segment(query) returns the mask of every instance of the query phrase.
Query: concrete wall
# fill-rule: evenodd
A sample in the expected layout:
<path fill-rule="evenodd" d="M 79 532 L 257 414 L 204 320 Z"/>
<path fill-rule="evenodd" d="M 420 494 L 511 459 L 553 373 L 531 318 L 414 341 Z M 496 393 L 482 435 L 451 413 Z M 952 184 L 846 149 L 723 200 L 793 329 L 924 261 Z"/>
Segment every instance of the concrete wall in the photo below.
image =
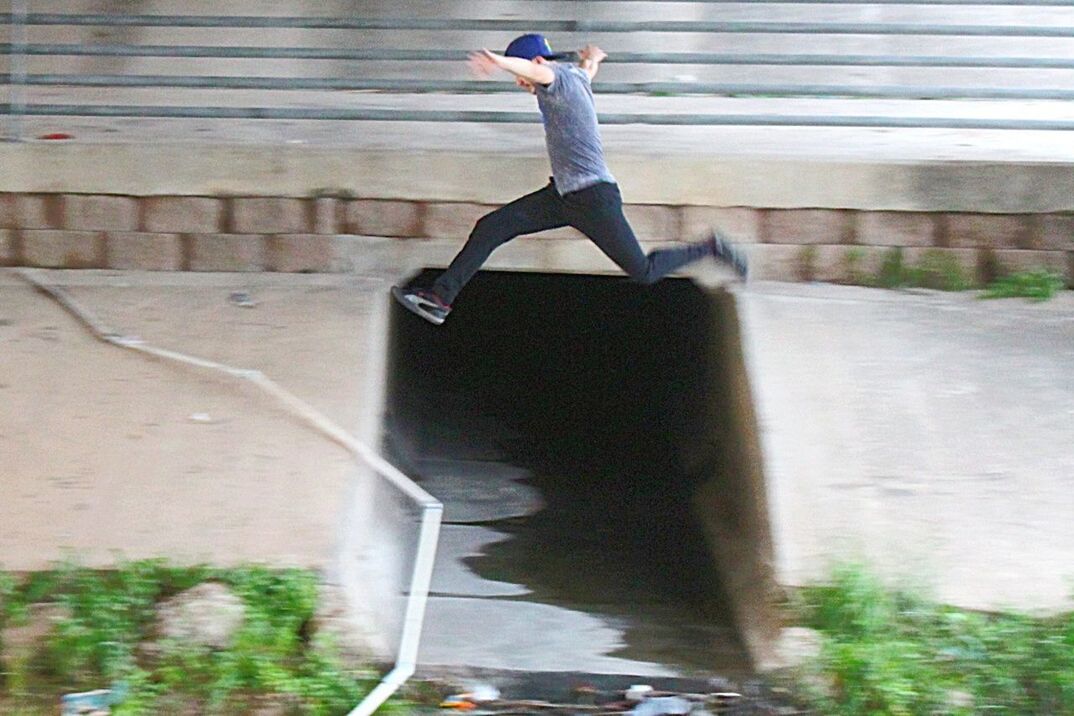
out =
<path fill-rule="evenodd" d="M 942 601 L 967 607 L 1058 611 L 1070 608 L 1074 507 L 1068 486 L 1074 467 L 1070 436 L 1074 398 L 1074 302 L 1069 294 L 1038 305 L 1019 300 L 982 301 L 964 294 L 882 292 L 854 287 L 771 285 L 738 293 L 744 350 L 755 400 L 779 584 L 796 585 L 825 577 L 835 559 L 864 559 L 890 576 L 926 586 Z"/>
<path fill-rule="evenodd" d="M 781 598 L 776 574 L 776 548 L 771 529 L 764 462 L 754 405 L 754 391 L 744 357 L 736 297 L 720 290 L 709 295 L 712 305 L 710 358 L 712 367 L 705 390 L 707 411 L 704 419 L 724 448 L 713 473 L 694 496 L 694 506 L 703 521 L 714 556 L 730 597 L 736 625 L 755 666 L 762 669 L 779 662 L 774 650 L 782 624 L 780 613 Z"/>
<path fill-rule="evenodd" d="M 491 203 L 329 197 L 129 195 L 13 192 L 0 195 L 0 264 L 58 268 L 103 268 L 173 271 L 245 271 L 328 272 L 377 270 L 384 258 L 385 237 L 394 237 L 399 245 L 390 249 L 441 266 L 466 237 L 477 218 L 497 207 Z M 968 277 L 982 280 L 1002 271 L 1046 267 L 1074 280 L 1074 213 L 986 213 L 697 206 L 674 204 L 629 204 L 626 211 L 641 241 L 647 244 L 698 239 L 712 226 L 720 227 L 736 241 L 749 245 L 755 278 L 797 281 L 816 280 L 859 283 L 875 275 L 892 247 L 904 247 L 909 264 L 930 252 L 951 256 Z M 535 250 L 545 255 L 535 261 L 508 259 L 514 268 L 605 270 L 613 268 L 597 256 L 588 256 L 586 242 L 573 228 L 538 234 Z M 564 258 L 564 252 L 583 258 Z"/>

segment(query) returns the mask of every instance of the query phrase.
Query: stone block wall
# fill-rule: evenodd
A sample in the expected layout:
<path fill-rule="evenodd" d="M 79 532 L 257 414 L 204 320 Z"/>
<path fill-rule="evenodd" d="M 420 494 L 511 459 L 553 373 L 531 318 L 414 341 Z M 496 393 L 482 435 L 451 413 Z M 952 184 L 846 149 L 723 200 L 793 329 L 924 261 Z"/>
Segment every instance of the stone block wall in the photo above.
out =
<path fill-rule="evenodd" d="M 495 206 L 456 202 L 432 202 L 334 197 L 157 196 L 147 197 L 75 194 L 7 194 L 0 194 L 0 265 L 60 268 L 100 268 L 145 270 L 326 272 L 352 270 L 367 237 L 389 237 L 401 242 L 429 239 L 463 242 L 477 219 Z M 660 243 L 696 239 L 716 225 L 734 240 L 748 245 L 755 277 L 774 280 L 863 282 L 879 273 L 895 246 L 903 249 L 902 261 L 909 265 L 943 256 L 947 266 L 957 265 L 970 280 L 986 280 L 1006 271 L 1051 268 L 1074 283 L 1074 214 L 987 214 L 647 205 L 628 205 L 624 211 L 647 249 Z M 575 230 L 567 228 L 537 234 L 524 241 L 583 241 Z"/>

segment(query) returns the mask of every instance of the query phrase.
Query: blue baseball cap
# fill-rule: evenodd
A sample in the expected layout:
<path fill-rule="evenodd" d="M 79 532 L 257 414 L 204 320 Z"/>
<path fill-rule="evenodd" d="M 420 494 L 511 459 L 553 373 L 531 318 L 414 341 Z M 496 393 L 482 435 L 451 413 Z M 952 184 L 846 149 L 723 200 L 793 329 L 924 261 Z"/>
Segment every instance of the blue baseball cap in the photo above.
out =
<path fill-rule="evenodd" d="M 533 33 L 522 35 L 514 39 L 507 47 L 504 53 L 505 56 L 531 60 L 539 56 L 549 60 L 560 59 L 569 55 L 569 53 L 554 53 L 545 37 L 540 34 Z"/>

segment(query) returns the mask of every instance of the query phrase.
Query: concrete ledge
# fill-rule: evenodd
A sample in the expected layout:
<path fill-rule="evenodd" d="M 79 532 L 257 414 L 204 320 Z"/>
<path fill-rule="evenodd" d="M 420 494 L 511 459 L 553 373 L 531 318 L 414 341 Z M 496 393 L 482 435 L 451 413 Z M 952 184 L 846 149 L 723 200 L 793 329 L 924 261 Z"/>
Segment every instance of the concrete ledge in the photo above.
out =
<path fill-rule="evenodd" d="M 389 151 L 362 146 L 174 144 L 29 143 L 0 145 L 0 158 L 6 169 L 0 180 L 0 264 L 74 268 L 111 268 L 174 271 L 389 272 L 448 264 L 480 216 L 547 182 L 547 158 L 526 144 L 517 152 Z M 695 240 L 714 225 L 751 250 L 756 279 L 866 283 L 877 274 L 891 247 L 905 248 L 908 263 L 943 252 L 973 284 L 1010 270 L 1049 267 L 1074 282 L 1074 162 L 1045 163 L 1029 158 L 1019 161 L 939 161 L 926 155 L 855 157 L 722 155 L 699 147 L 697 152 L 670 151 L 660 156 L 636 154 L 619 147 L 612 163 L 627 200 L 625 210 L 640 240 L 648 245 Z M 494 255 L 490 266 L 526 270 L 616 272 L 615 267 L 577 232 L 568 227 L 509 244 Z"/>
<path fill-rule="evenodd" d="M 460 152 L 398 151 L 365 148 L 300 145 L 0 143 L 0 192 L 140 196 L 222 196 L 303 198 L 329 196 L 432 202 L 462 202 L 499 205 L 541 186 L 548 180 L 547 159 L 541 151 Z M 801 208 L 983 213 L 1050 213 L 1074 211 L 1074 164 L 1031 161 L 969 161 L 904 158 L 827 159 L 823 156 L 750 156 L 717 153 L 700 148 L 698 152 L 642 153 L 628 149 L 609 150 L 610 163 L 629 203 L 682 206 Z"/>

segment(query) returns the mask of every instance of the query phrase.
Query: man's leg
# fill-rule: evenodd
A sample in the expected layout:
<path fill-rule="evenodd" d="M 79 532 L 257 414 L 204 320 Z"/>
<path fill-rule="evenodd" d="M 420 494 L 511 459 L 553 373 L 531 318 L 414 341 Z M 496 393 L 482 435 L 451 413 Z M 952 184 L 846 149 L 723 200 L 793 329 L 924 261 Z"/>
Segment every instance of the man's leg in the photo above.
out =
<path fill-rule="evenodd" d="M 567 195 L 564 199 L 571 225 L 584 233 L 614 262 L 636 281 L 646 284 L 654 283 L 668 274 L 692 262 L 714 255 L 713 242 L 709 240 L 689 244 L 679 247 L 655 250 L 646 255 L 640 246 L 622 210 L 622 202 L 618 187 L 614 184 L 602 183 Z"/>
<path fill-rule="evenodd" d="M 564 226 L 568 224 L 561 200 L 551 182 L 546 187 L 518 199 L 484 216 L 478 220 L 465 245 L 446 270 L 434 283 L 430 290 L 448 307 L 468 281 L 473 277 L 495 249 L 515 237 Z"/>

